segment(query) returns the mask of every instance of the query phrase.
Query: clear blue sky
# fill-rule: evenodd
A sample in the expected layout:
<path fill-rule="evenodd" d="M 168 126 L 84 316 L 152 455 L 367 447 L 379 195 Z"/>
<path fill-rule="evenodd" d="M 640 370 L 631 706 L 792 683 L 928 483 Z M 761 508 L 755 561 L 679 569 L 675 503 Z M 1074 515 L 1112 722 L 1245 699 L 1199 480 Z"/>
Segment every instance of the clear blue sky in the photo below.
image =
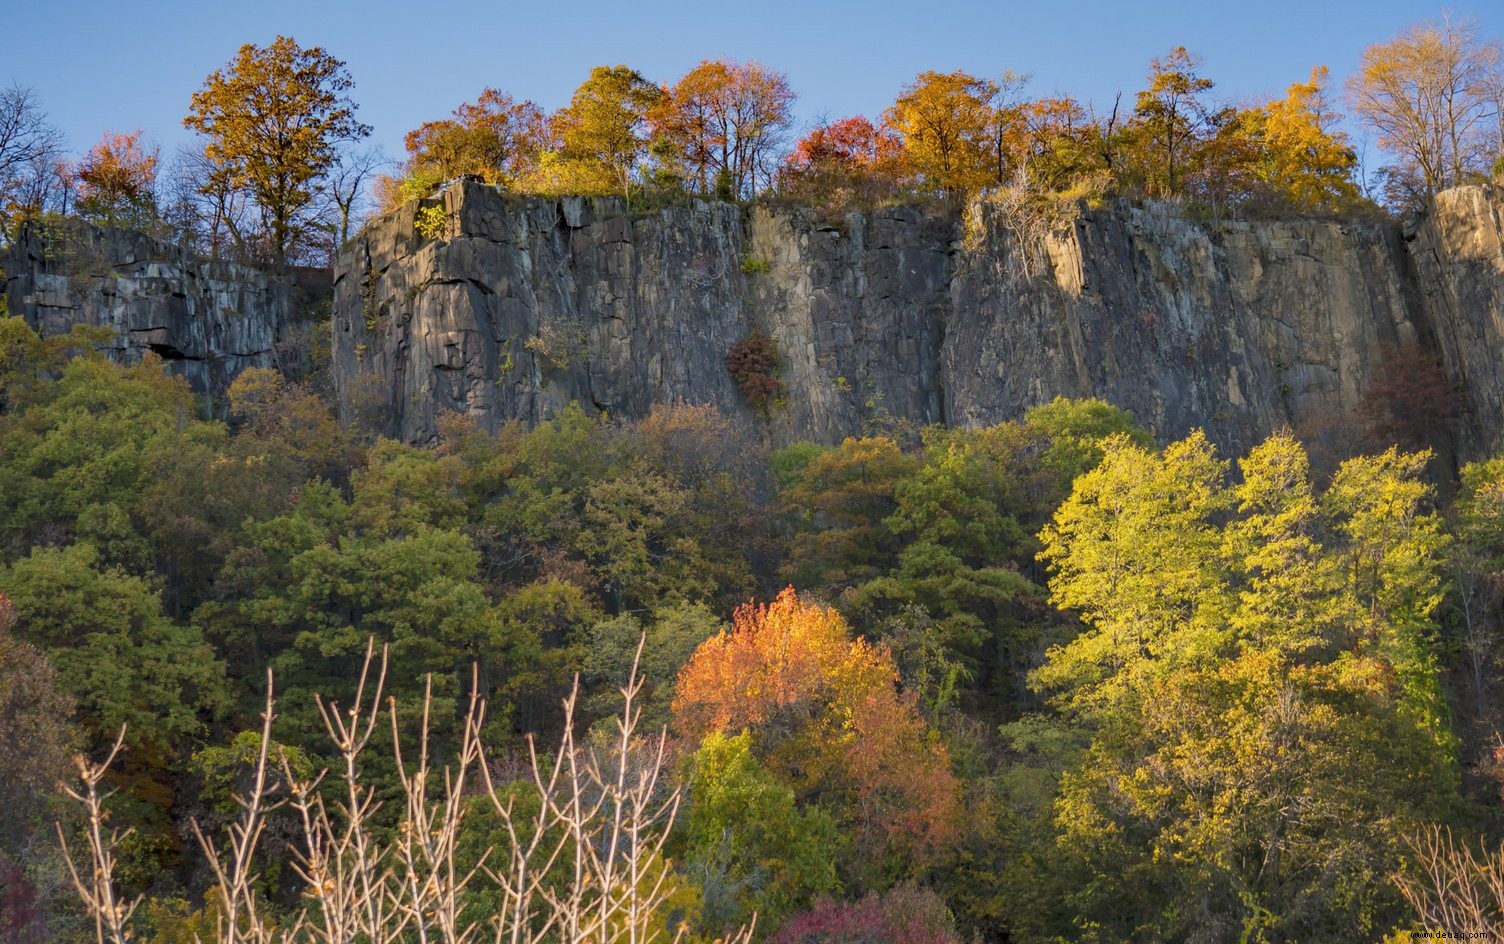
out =
<path fill-rule="evenodd" d="M 876 116 L 919 71 L 961 69 L 992 76 L 1007 68 L 1034 75 L 1033 94 L 1064 94 L 1108 104 L 1119 89 L 1130 102 L 1150 59 L 1182 43 L 1205 58 L 1204 72 L 1228 98 L 1271 97 L 1324 63 L 1339 84 L 1366 45 L 1388 38 L 1408 23 L 1439 16 L 1444 8 L 1412 0 L 1268 0 L 1231 4 L 1219 0 L 925 3 L 920 0 L 770 0 L 723 5 L 704 0 L 594 2 L 418 0 L 342 3 L 290 0 L 121 3 L 6 0 L 0 82 L 33 86 L 74 150 L 84 150 L 105 131 L 142 130 L 167 153 L 191 138 L 180 126 L 191 93 L 244 42 L 267 43 L 279 33 L 325 48 L 349 64 L 362 120 L 374 127 L 374 141 L 400 156 L 402 134 L 423 121 L 442 116 L 489 84 L 550 109 L 561 106 L 593 65 L 627 63 L 656 81 L 672 81 L 702 58 L 754 59 L 786 72 L 799 96 L 800 125 L 856 113 Z M 1444 9 L 1479 20 L 1490 37 L 1504 33 L 1504 11 L 1496 3 L 1465 0 Z"/>

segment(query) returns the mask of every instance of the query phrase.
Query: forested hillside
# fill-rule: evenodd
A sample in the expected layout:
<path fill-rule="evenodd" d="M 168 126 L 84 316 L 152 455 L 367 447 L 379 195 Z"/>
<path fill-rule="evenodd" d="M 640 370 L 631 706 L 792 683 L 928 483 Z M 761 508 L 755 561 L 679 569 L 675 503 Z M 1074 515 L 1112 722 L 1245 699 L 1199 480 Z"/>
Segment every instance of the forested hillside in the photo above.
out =
<path fill-rule="evenodd" d="M 457 764 L 469 698 L 485 699 L 485 765 L 501 790 L 527 803 L 528 734 L 549 746 L 563 734 L 560 703 L 580 678 L 575 736 L 604 752 L 641 637 L 638 734 L 667 730 L 662 776 L 687 790 L 660 859 L 673 881 L 672 915 L 698 937 L 729 933 L 756 913 L 760 930 L 905 926 L 899 940 L 1117 938 L 1209 928 L 1320 941 L 1373 936 L 1413 921 L 1400 879 L 1430 824 L 1489 832 L 1501 784 L 1493 747 L 1503 463 L 1471 465 L 1450 509 L 1438 510 L 1422 456 L 1383 449 L 1315 475 L 1299 442 L 1277 435 L 1244 457 L 1218 457 L 1201 435 L 1160 447 L 1106 403 L 1057 401 L 1020 421 L 979 430 L 891 429 L 829 448 L 807 444 L 767 453 L 756 434 L 704 408 L 665 408 L 629 426 L 568 414 L 530 431 L 515 423 L 493 437 L 456 417 L 432 450 L 341 431 L 319 397 L 263 369 L 246 372 L 232 389 L 234 426 L 194 418 L 186 386 L 149 359 L 130 368 L 71 352 L 86 336 L 42 340 L 9 319 L 0 432 L 7 768 L 6 886 L 22 891 L 12 919 L 60 935 L 77 926 L 48 821 L 82 824 L 48 787 L 68 775 L 70 752 L 102 757 L 124 725 L 124 746 L 107 777 L 121 893 L 145 892 L 138 934 L 173 941 L 222 912 L 189 824 L 216 831 L 233 820 L 257 758 L 270 667 L 279 699 L 271 744 L 274 793 L 321 768 L 344 769 L 318 706 L 353 705 L 369 643 L 385 653 L 395 721 L 377 724 L 358 776 L 377 796 L 369 829 L 390 842 L 424 710 L 431 766 Z M 299 881 L 300 817 L 285 805 L 266 814 L 259 887 L 263 919 L 282 926 L 311 904 Z M 486 796 L 465 794 L 454 856 L 468 870 L 499 840 Z M 460 910 L 483 921 L 490 900 L 478 881 Z M 389 755 L 394 729 L 410 742 L 400 770 Z"/>
<path fill-rule="evenodd" d="M 1366 49 L 1345 98 L 1389 163 L 1367 168 L 1333 108 L 1324 66 L 1274 99 L 1224 100 L 1185 46 L 1153 59 L 1140 91 L 1107 107 L 1026 94 L 1024 76 L 923 71 L 878 116 L 823 120 L 796 135 L 788 76 L 752 61 L 706 60 L 670 83 L 601 65 L 553 112 L 494 88 L 408 134 L 400 162 L 366 149 L 346 63 L 287 37 L 245 46 L 190 97 L 184 123 L 200 140 L 169 165 L 141 133 L 112 134 L 71 158 L 28 87 L 0 91 L 0 234 L 14 314 L 0 311 L 0 941 L 245 944 L 520 944 L 1410 941 L 1445 935 L 1504 940 L 1504 471 L 1499 202 L 1501 50 L 1475 23 L 1442 19 Z M 1067 398 L 1041 378 L 1106 378 L 1135 399 Z"/>

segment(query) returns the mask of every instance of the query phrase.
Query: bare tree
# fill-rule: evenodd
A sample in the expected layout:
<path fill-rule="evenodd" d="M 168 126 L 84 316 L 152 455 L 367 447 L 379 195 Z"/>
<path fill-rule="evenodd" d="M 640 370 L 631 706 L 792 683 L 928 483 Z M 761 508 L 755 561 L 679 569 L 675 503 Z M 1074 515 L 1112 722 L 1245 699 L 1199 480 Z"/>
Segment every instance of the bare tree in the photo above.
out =
<path fill-rule="evenodd" d="M 347 147 L 339 153 L 328 175 L 326 195 L 337 220 L 334 225 L 335 251 L 347 241 L 353 228 L 358 228 L 370 207 L 370 188 L 373 178 L 392 163 L 379 147 L 357 150 Z"/>
<path fill-rule="evenodd" d="M 1491 853 L 1486 847 L 1477 849 L 1456 839 L 1448 828 L 1430 825 L 1409 841 L 1413 858 L 1412 869 L 1394 880 L 1429 932 L 1443 932 L 1452 938 L 1496 941 L 1504 939 L 1504 849 Z"/>
<path fill-rule="evenodd" d="M 370 828 L 379 803 L 360 777 L 361 758 L 380 721 L 387 655 L 369 646 L 352 707 L 319 701 L 320 712 L 341 761 L 333 791 L 323 785 L 328 771 L 300 779 L 272 741 L 275 706 L 270 673 L 260 748 L 250 788 L 237 799 L 242 811 L 220 844 L 193 828 L 215 878 L 217 924 L 212 944 L 388 944 L 399 940 L 441 944 L 543 944 L 670 944 L 686 930 L 669 928 L 665 908 L 678 878 L 663 852 L 682 798 L 667 778 L 666 733 L 640 735 L 640 643 L 614 736 L 599 744 L 578 744 L 573 723 L 579 685 L 564 703 L 565 730 L 558 748 L 542 760 L 530 741 L 529 784 L 499 784 L 481 744 L 486 710 L 474 684 L 459 743 L 443 767 L 436 766 L 429 739 L 431 689 L 425 691 L 416 757 L 405 756 L 396 700 L 386 703 L 403 803 L 392 839 Z M 124 944 L 136 902 L 122 903 L 113 885 L 115 849 L 124 836 L 103 833 L 104 804 L 95 787 L 122 744 L 102 764 L 79 763 L 86 788 L 71 795 L 90 813 L 89 859 L 75 874 L 76 891 L 96 923 L 96 944 Z M 303 910 L 274 922 L 259 906 L 256 850 L 269 814 L 285 804 L 298 813 L 304 841 L 291 866 L 302 883 Z M 505 846 L 466 856 L 461 843 L 465 823 L 488 809 L 497 819 Z M 484 919 L 470 907 L 486 882 L 496 905 Z M 753 929 L 739 931 L 728 944 L 748 944 Z M 534 801 L 522 813 L 516 797 L 531 790 Z"/>
<path fill-rule="evenodd" d="M 109 768 L 123 747 L 126 729 L 123 725 L 113 745 L 102 762 L 92 762 L 82 755 L 75 757 L 79 774 L 80 788 L 66 787 L 66 794 L 80 804 L 85 811 L 88 854 L 82 875 L 75 862 L 61 823 L 56 826 L 60 845 L 76 890 L 94 922 L 97 944 L 126 944 L 130 937 L 127 926 L 141 901 L 141 896 L 128 900 L 120 896 L 114 885 L 117 850 L 130 834 L 112 828 L 106 832 L 104 824 L 107 819 L 105 804 L 114 791 L 101 792 L 100 786 Z"/>
<path fill-rule="evenodd" d="M 11 219 L 32 215 L 50 207 L 62 192 L 63 179 L 59 172 L 63 149 L 62 134 L 49 123 L 34 89 L 13 85 L 0 90 L 0 229 L 8 229 Z"/>
<path fill-rule="evenodd" d="M 1389 42 L 1377 44 L 1364 50 L 1359 70 L 1348 80 L 1348 94 L 1355 113 L 1377 134 L 1379 146 L 1396 155 L 1400 162 L 1387 175 L 1396 180 L 1415 179 L 1415 188 L 1427 196 L 1465 181 L 1471 174 L 1486 171 L 1499 152 L 1499 90 L 1501 86 L 1501 45 L 1496 41 L 1482 41 L 1478 25 L 1469 19 L 1445 20 L 1413 25 Z"/>
<path fill-rule="evenodd" d="M 250 230 L 246 194 L 214 182 L 212 165 L 199 148 L 185 147 L 177 152 L 160 187 L 158 204 L 174 240 L 213 258 L 220 258 L 233 248 L 237 256 L 243 257 L 249 252 L 244 234 Z"/>

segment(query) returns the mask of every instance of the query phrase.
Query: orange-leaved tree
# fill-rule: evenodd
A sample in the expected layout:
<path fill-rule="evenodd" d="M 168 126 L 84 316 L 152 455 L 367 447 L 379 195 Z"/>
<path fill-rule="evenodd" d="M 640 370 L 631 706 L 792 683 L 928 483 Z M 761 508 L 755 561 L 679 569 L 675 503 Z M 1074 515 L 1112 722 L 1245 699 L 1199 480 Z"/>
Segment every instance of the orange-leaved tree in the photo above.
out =
<path fill-rule="evenodd" d="M 89 217 L 107 225 L 141 226 L 150 221 L 156 212 L 154 194 L 158 161 L 158 149 L 142 146 L 140 130 L 127 134 L 107 133 L 72 170 L 77 180 L 79 196 L 78 208 Z"/>
<path fill-rule="evenodd" d="M 686 177 L 699 193 L 729 198 L 749 197 L 772 173 L 774 157 L 792 120 L 792 106 L 795 96 L 785 75 L 753 62 L 722 60 L 703 60 L 668 91 L 650 117 L 658 131 L 666 136 L 677 152 Z"/>
<path fill-rule="evenodd" d="M 546 115 L 530 101 L 518 102 L 506 93 L 487 87 L 474 103 L 463 103 L 455 109 L 451 118 L 426 122 L 406 135 L 404 140 L 408 155 L 408 175 L 423 175 L 427 181 L 439 182 L 463 175 L 475 175 L 490 183 L 515 188 L 521 180 L 536 169 L 541 154 L 549 145 Z"/>
<path fill-rule="evenodd" d="M 752 732 L 755 751 L 772 771 L 793 786 L 802 801 L 825 804 L 854 835 L 859 860 L 877 865 L 886 856 L 921 858 L 950 842 L 958 827 L 958 783 L 950 769 L 948 751 L 920 717 L 913 698 L 898 691 L 898 672 L 888 648 L 853 637 L 843 617 L 833 609 L 803 599 L 788 587 L 770 604 L 746 603 L 735 612 L 733 628 L 703 642 L 680 673 L 672 709 L 679 734 L 697 741 L 713 732 Z"/>
<path fill-rule="evenodd" d="M 795 198 L 839 207 L 854 201 L 870 203 L 897 193 L 901 184 L 899 162 L 902 142 L 892 129 L 875 125 L 864 116 L 853 116 L 821 124 L 799 141 L 785 158 L 778 174 L 778 186 L 781 191 Z"/>

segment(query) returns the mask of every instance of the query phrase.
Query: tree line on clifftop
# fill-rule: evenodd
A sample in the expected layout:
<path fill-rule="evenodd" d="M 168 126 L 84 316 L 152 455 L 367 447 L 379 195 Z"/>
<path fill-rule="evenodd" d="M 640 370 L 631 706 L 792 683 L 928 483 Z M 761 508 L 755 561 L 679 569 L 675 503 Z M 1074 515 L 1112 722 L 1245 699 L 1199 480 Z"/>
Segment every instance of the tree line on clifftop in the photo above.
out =
<path fill-rule="evenodd" d="M 794 92 L 786 75 L 756 62 L 707 59 L 673 82 L 658 82 L 625 65 L 595 67 L 564 106 L 552 112 L 493 87 L 406 134 L 399 160 L 362 145 L 372 129 L 357 120 L 351 74 L 330 52 L 282 37 L 263 47 L 247 43 L 192 96 L 184 125 L 199 134 L 203 146 L 184 149 L 166 167 L 140 131 L 107 134 L 82 157 L 71 160 L 32 90 L 16 85 L 0 93 L 0 228 L 12 235 L 21 223 L 44 214 L 76 214 L 98 222 L 149 229 L 206 252 L 273 264 L 326 260 L 366 215 L 430 193 L 443 182 L 469 176 L 518 194 L 619 195 L 641 209 L 697 197 L 731 200 L 778 198 L 832 209 L 983 195 L 1025 220 L 1047 225 L 1075 207 L 1114 198 L 1174 200 L 1218 218 L 1270 215 L 1346 216 L 1417 207 L 1441 189 L 1498 175 L 1504 155 L 1504 58 L 1474 21 L 1447 19 L 1415 25 L 1366 51 L 1338 97 L 1323 65 L 1270 102 L 1220 99 L 1200 57 L 1180 45 L 1151 61 L 1142 89 L 1107 104 L 1028 94 L 1028 75 L 924 71 L 879 115 L 842 117 L 795 132 Z M 1344 132 L 1339 97 L 1383 151 L 1383 164 L 1365 157 Z"/>

